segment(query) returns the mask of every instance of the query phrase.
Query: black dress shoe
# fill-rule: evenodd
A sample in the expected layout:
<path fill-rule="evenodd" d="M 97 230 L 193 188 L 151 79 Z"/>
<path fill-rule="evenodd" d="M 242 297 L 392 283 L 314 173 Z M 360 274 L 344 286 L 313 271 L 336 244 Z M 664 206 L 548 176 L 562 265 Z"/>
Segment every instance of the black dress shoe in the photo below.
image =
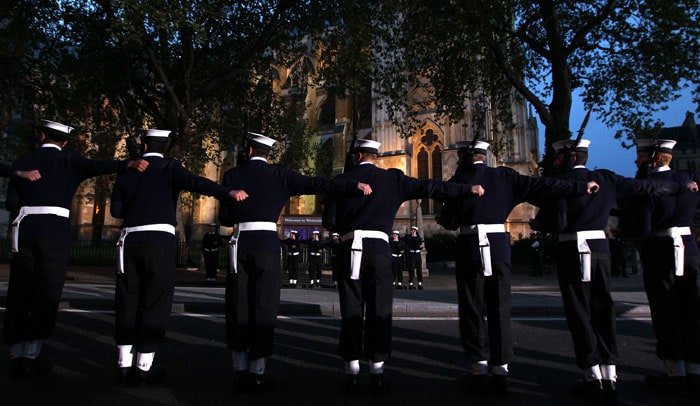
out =
<path fill-rule="evenodd" d="M 371 393 L 377 395 L 390 389 L 390 380 L 388 376 L 382 372 L 378 374 L 370 374 L 370 389 Z"/>
<path fill-rule="evenodd" d="M 127 382 L 135 386 L 140 386 L 155 385 L 161 382 L 165 376 L 165 370 L 159 367 L 153 366 L 148 371 L 144 371 L 137 368 L 131 368 L 128 373 Z"/>
<path fill-rule="evenodd" d="M 601 380 L 594 380 L 590 381 L 580 380 L 573 383 L 572 390 L 573 394 L 579 397 L 590 400 L 600 402 L 604 401 L 604 394 L 603 385 Z"/>
<path fill-rule="evenodd" d="M 359 390 L 359 374 L 345 374 L 343 382 L 344 391 L 349 394 L 356 394 Z"/>
<path fill-rule="evenodd" d="M 53 363 L 43 358 L 37 358 L 33 359 L 24 357 L 19 357 L 11 360 L 10 363 L 10 378 L 16 380 L 23 380 L 46 376 L 50 374 L 53 368 Z"/>
<path fill-rule="evenodd" d="M 424 288 L 423 285 L 418 285 L 418 289 L 421 290 L 425 289 Z"/>
<path fill-rule="evenodd" d="M 489 379 L 489 389 L 488 389 L 491 394 L 498 395 L 507 395 L 508 392 L 507 379 L 506 375 L 492 375 Z"/>
<path fill-rule="evenodd" d="M 611 404 L 617 403 L 616 381 L 608 380 L 602 380 L 603 393 L 604 399 L 606 403 Z"/>
<path fill-rule="evenodd" d="M 117 371 L 116 378 L 116 383 L 119 385 L 124 385 L 128 383 L 131 372 L 130 372 L 132 368 L 130 367 L 119 367 Z"/>
<path fill-rule="evenodd" d="M 18 357 L 10 360 L 10 367 L 9 371 L 10 379 L 17 380 L 23 380 L 29 378 L 31 374 L 29 363 L 28 364 L 29 359 L 24 357 Z"/>
<path fill-rule="evenodd" d="M 472 394 L 483 395 L 489 393 L 490 387 L 489 376 L 485 374 L 479 374 L 465 373 L 460 375 L 456 378 L 456 382 L 461 389 L 467 392 Z"/>
<path fill-rule="evenodd" d="M 251 392 L 256 393 L 261 393 L 268 392 L 273 390 L 276 384 L 276 379 L 274 375 L 270 374 L 261 374 L 249 373 L 250 381 L 250 386 Z"/>

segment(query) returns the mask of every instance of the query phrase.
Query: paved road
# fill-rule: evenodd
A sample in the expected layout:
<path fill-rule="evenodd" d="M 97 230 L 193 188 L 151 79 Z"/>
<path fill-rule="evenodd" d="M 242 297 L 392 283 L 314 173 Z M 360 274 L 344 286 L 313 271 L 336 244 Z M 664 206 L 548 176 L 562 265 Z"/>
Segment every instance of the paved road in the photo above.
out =
<path fill-rule="evenodd" d="M 457 297 L 453 272 L 449 270 L 441 270 L 425 278 L 425 290 L 394 290 L 394 316 L 399 317 L 457 317 Z M 67 281 L 63 294 L 63 307 L 81 309 L 112 309 L 113 302 L 114 270 L 109 268 L 81 267 L 71 267 L 67 274 Z M 539 277 L 531 277 L 522 269 L 515 267 L 513 275 L 513 316 L 560 316 L 564 314 L 555 275 L 549 274 Z M 206 285 L 203 271 L 178 269 L 176 276 L 176 290 L 173 311 L 180 312 L 223 313 L 224 284 Z M 340 316 L 337 292 L 333 288 L 282 288 L 280 315 L 315 315 Z M 620 316 L 637 317 L 648 316 L 649 312 L 646 296 L 643 291 L 641 275 L 636 275 L 628 278 L 613 278 L 611 283 L 617 311 Z M 0 306 L 5 303 L 9 270 L 7 265 L 0 264 Z M 327 286 L 331 286 L 330 281 L 326 275 Z M 225 275 L 220 274 L 222 282 Z"/>
<path fill-rule="evenodd" d="M 574 361 L 570 338 L 564 321 L 558 318 L 516 318 L 513 322 L 515 358 L 511 364 L 510 393 L 506 398 L 479 397 L 462 392 L 454 383 L 454 377 L 463 371 L 465 364 L 463 351 L 459 343 L 457 321 L 452 318 L 404 319 L 395 321 L 392 359 L 387 362 L 386 372 L 393 378 L 392 392 L 379 397 L 369 395 L 367 375 L 361 378 L 362 392 L 350 398 L 340 390 L 343 363 L 336 354 L 339 320 L 333 317 L 282 317 L 278 324 L 275 353 L 268 363 L 268 370 L 275 373 L 279 382 L 274 392 L 257 396 L 232 394 L 230 383 L 230 357 L 224 346 L 224 318 L 214 315 L 175 314 L 171 319 L 167 338 L 156 356 L 156 364 L 166 369 L 167 376 L 160 386 L 143 388 L 121 387 L 113 383 L 116 353 L 113 338 L 113 315 L 108 313 L 68 309 L 61 311 L 55 333 L 45 346 L 44 355 L 55 361 L 53 376 L 34 382 L 10 382 L 5 373 L 0 374 L 0 405 L 117 405 L 121 406 L 160 405 L 340 405 L 570 405 L 585 404 L 571 395 L 569 388 L 572 381 L 581 377 Z M 661 364 L 655 357 L 651 327 L 648 320 L 622 318 L 618 323 L 621 362 L 618 366 L 620 405 L 686 405 L 697 404 L 686 398 L 661 396 L 642 385 L 644 374 L 660 372 Z M 0 357 L 0 371 L 7 371 L 8 357 Z M 0 353 L 6 353 L 7 347 L 0 343 Z M 368 366 L 363 363 L 364 375 Z"/>

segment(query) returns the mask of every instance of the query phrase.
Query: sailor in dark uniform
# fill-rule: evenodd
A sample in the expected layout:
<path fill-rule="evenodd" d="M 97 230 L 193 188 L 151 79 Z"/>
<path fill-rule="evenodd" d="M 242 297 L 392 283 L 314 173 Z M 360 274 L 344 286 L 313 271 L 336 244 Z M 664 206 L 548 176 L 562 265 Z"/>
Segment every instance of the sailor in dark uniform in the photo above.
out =
<path fill-rule="evenodd" d="M 0 163 L 0 177 L 4 177 L 8 178 L 15 177 L 31 181 L 37 180 L 41 178 L 39 171 L 35 170 L 24 171 L 16 170 L 10 166 L 5 165 Z"/>
<path fill-rule="evenodd" d="M 353 181 L 304 176 L 284 166 L 268 164 L 267 156 L 275 140 L 259 134 L 249 133 L 249 144 L 245 152 L 248 160 L 224 174 L 223 185 L 246 190 L 250 196 L 247 200 L 238 204 L 222 204 L 219 215 L 221 225 L 234 227 L 230 250 L 231 264 L 226 283 L 226 313 L 227 347 L 232 352 L 234 373 L 234 391 L 259 391 L 271 388 L 274 382 L 270 375 L 265 373 L 266 359 L 273 354 L 274 331 L 280 300 L 280 279 L 281 275 L 280 248 L 276 222 L 282 209 L 291 196 L 326 193 L 352 195 L 372 192 L 370 186 Z"/>
<path fill-rule="evenodd" d="M 147 172 L 121 174 L 116 179 L 111 196 L 111 216 L 123 219 L 118 246 L 118 266 L 115 296 L 115 338 L 118 350 L 118 379 L 122 382 L 141 384 L 153 382 L 162 376 L 162 370 L 152 368 L 155 354 L 165 336 L 167 323 L 172 307 L 176 261 L 176 207 L 180 192 L 184 190 L 224 199 L 228 197 L 237 200 L 245 199 L 246 195 L 244 191 L 233 191 L 210 180 L 193 174 L 182 166 L 178 160 L 163 158 L 170 131 L 150 129 L 145 131 L 141 137 L 144 150 L 143 157 L 150 164 Z"/>
<path fill-rule="evenodd" d="M 403 275 L 403 263 L 404 259 L 403 257 L 405 250 L 405 244 L 400 238 L 400 233 L 397 229 L 392 232 L 392 237 L 390 241 L 390 245 L 392 258 L 392 263 L 393 285 L 395 289 L 403 289 L 402 281 Z"/>
<path fill-rule="evenodd" d="M 458 377 L 465 390 L 481 393 L 507 394 L 507 381 L 508 365 L 513 356 L 510 329 L 511 291 L 511 256 L 510 239 L 504 227 L 507 216 L 516 205 L 531 199 L 583 194 L 598 187 L 594 182 L 572 182 L 546 178 L 536 178 L 522 175 L 506 167 L 488 167 L 485 163 L 488 143 L 479 141 L 473 144 L 464 142 L 459 144 L 460 161 L 457 172 L 450 181 L 460 183 L 480 183 L 488 191 L 482 198 L 446 202 L 438 222 L 449 229 L 459 229 L 461 234 L 457 237 L 456 276 L 458 295 L 459 321 L 462 344 L 468 360 L 468 372 Z"/>
<path fill-rule="evenodd" d="M 340 236 L 336 231 L 331 234 L 331 240 L 326 243 L 326 247 L 330 249 L 330 255 L 332 278 L 334 288 L 337 288 L 337 276 L 339 268 L 339 262 L 338 257 L 342 243 Z"/>
<path fill-rule="evenodd" d="M 288 238 L 284 242 L 287 248 L 287 259 L 288 279 L 290 287 L 296 287 L 298 280 L 298 266 L 301 253 L 301 246 L 298 237 L 298 232 L 295 230 L 290 230 Z"/>
<path fill-rule="evenodd" d="M 55 324 L 70 251 L 71 235 L 69 212 L 75 192 L 82 181 L 95 176 L 125 171 L 129 168 L 144 170 L 149 164 L 143 161 L 90 160 L 73 151 L 63 149 L 73 128 L 56 122 L 41 121 L 41 147 L 17 160 L 13 166 L 18 171 L 38 170 L 42 177 L 32 183 L 15 177 L 10 180 L 7 198 L 7 207 L 14 216 L 13 226 L 13 255 L 3 331 L 5 340 L 10 346 L 10 376 L 16 380 L 50 373 L 53 364 L 39 356 L 43 342 L 50 337 Z"/>
<path fill-rule="evenodd" d="M 218 234 L 216 224 L 212 224 L 210 230 L 203 236 L 202 245 L 202 253 L 204 258 L 206 277 L 206 282 L 211 283 L 216 282 L 219 260 L 219 255 L 220 247 L 222 244 L 222 236 Z"/>
<path fill-rule="evenodd" d="M 313 288 L 315 286 L 320 287 L 320 281 L 322 273 L 322 261 L 323 247 L 319 237 L 321 233 L 317 230 L 312 231 L 312 239 L 306 242 L 309 257 L 308 260 L 309 288 Z"/>
<path fill-rule="evenodd" d="M 408 253 L 408 267 L 409 289 L 413 290 L 417 288 L 423 290 L 422 259 L 421 251 L 424 247 L 424 240 L 418 233 L 418 227 L 412 225 L 410 235 L 405 237 L 405 242 Z M 418 285 L 414 285 L 414 272 L 415 274 L 415 279 Z"/>
<path fill-rule="evenodd" d="M 696 396 L 700 395 L 700 297 L 698 291 L 698 274 L 700 267 L 700 255 L 691 226 L 700 198 L 699 193 L 685 193 L 680 195 L 632 200 L 626 210 L 632 214 L 639 226 L 639 235 L 644 237 L 638 244 L 643 267 L 643 276 L 657 342 L 656 353 L 665 365 L 666 373 L 658 376 L 648 375 L 644 383 L 661 391 L 677 394 L 689 391 Z M 661 140 L 639 139 L 637 143 L 637 164 L 639 168 L 638 177 L 647 178 L 651 181 L 662 180 L 684 182 L 697 179 L 698 174 L 674 170 L 669 167 L 675 140 Z"/>
<path fill-rule="evenodd" d="M 589 139 L 557 141 L 553 145 L 555 156 L 554 166 L 559 172 L 558 178 L 574 181 L 594 181 L 602 187 L 597 194 L 550 200 L 543 205 L 532 224 L 534 230 L 558 233 L 557 271 L 567 322 L 572 336 L 577 363 L 585 378 L 574 383 L 574 393 L 595 400 L 614 400 L 616 396 L 616 367 L 618 356 L 616 339 L 615 314 L 609 283 L 611 268 L 611 253 L 604 230 L 607 226 L 609 214 L 619 199 L 652 195 L 658 196 L 682 192 L 686 185 L 670 182 L 656 183 L 626 178 L 607 170 L 588 170 L 585 166 L 588 159 Z"/>
<path fill-rule="evenodd" d="M 340 253 L 339 294 L 342 320 L 339 344 L 339 354 L 345 362 L 345 384 L 348 391 L 353 392 L 358 389 L 359 361 L 362 354 L 370 360 L 371 391 L 378 393 L 388 388 L 388 380 L 383 372 L 385 363 L 391 353 L 392 299 L 393 287 L 392 260 L 389 238 L 396 212 L 404 201 L 421 198 L 453 198 L 484 193 L 480 186 L 461 185 L 427 179 L 421 180 L 406 176 L 399 170 L 378 168 L 375 163 L 380 143 L 370 140 L 360 140 L 352 150 L 358 164 L 335 179 L 354 179 L 371 184 L 374 193 L 368 197 L 343 198 L 330 199 L 324 210 L 324 227 L 342 234 L 343 246 Z"/>

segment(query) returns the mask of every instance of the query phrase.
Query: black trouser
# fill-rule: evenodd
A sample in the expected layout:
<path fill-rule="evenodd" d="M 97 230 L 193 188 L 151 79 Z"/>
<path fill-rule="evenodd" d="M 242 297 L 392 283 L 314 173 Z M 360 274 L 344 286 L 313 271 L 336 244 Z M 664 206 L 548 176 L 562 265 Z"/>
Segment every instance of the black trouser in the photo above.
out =
<path fill-rule="evenodd" d="M 321 256 L 315 256 L 309 255 L 309 266 L 308 271 L 310 283 L 312 283 L 316 280 L 320 280 L 322 273 L 322 261 Z"/>
<path fill-rule="evenodd" d="M 332 281 L 336 282 L 338 279 L 337 274 L 338 276 L 339 268 L 339 262 L 337 254 L 331 256 L 331 263 Z"/>
<path fill-rule="evenodd" d="M 288 255 L 287 259 L 288 261 L 287 266 L 288 264 L 288 278 L 291 280 L 295 280 L 299 278 L 297 278 L 298 270 L 298 261 L 299 255 Z"/>
<path fill-rule="evenodd" d="M 700 364 L 700 300 L 697 281 L 700 264 L 700 256 L 685 256 L 684 276 L 676 276 L 672 242 L 671 238 L 647 239 L 643 244 L 640 253 L 643 264 L 643 277 L 650 308 L 654 331 L 657 339 L 657 356 L 662 359 L 675 360 L 683 360 Z"/>
<path fill-rule="evenodd" d="M 339 279 L 339 295 L 342 319 L 339 346 L 339 355 L 346 361 L 361 359 L 364 345 L 364 355 L 374 362 L 385 361 L 390 357 L 392 336 L 392 314 L 393 290 L 390 258 L 380 254 L 363 252 L 359 281 L 350 279 L 350 261 L 349 250 L 341 255 L 341 263 Z"/>
<path fill-rule="evenodd" d="M 29 215 L 21 221 L 19 237 L 19 252 L 13 254 L 7 294 L 7 301 L 2 335 L 9 346 L 24 341 L 30 341 L 49 338 L 55 325 L 70 251 L 70 225 L 68 219 L 53 215 Z"/>
<path fill-rule="evenodd" d="M 459 236 L 457 241 L 456 270 L 460 335 L 467 359 L 473 362 L 488 360 L 491 365 L 501 365 L 509 363 L 513 356 L 512 341 L 510 329 L 511 301 L 511 270 L 509 265 L 500 261 L 492 261 L 492 276 L 485 277 L 481 268 L 478 248 L 468 244 L 470 236 Z M 484 315 L 488 317 L 488 322 L 484 319 Z"/>
<path fill-rule="evenodd" d="M 403 262 L 403 258 L 401 257 L 392 257 L 392 272 L 394 280 L 397 284 L 401 284 L 402 283 L 403 275 L 403 268 L 402 270 Z"/>
<path fill-rule="evenodd" d="M 271 356 L 273 352 L 274 332 L 280 301 L 280 264 L 279 255 L 265 251 L 245 251 L 239 249 L 238 256 L 237 273 L 228 273 L 226 284 L 226 319 L 227 345 L 230 350 L 239 352 L 244 351 L 249 351 L 250 359 L 254 359 Z"/>
<path fill-rule="evenodd" d="M 204 260 L 205 264 L 206 276 L 208 278 L 216 278 L 217 274 L 219 258 L 219 250 L 214 250 L 212 251 L 203 251 Z"/>
<path fill-rule="evenodd" d="M 560 242 L 557 261 L 557 273 L 568 326 L 572 337 L 578 367 L 584 369 L 598 364 L 613 365 L 617 364 L 618 354 L 616 340 L 616 316 L 609 285 L 611 266 L 611 255 L 603 253 L 591 253 L 591 282 L 582 282 L 579 256 L 576 241 Z"/>
<path fill-rule="evenodd" d="M 141 243 L 128 244 L 128 236 L 124 254 L 125 273 L 117 275 L 115 298 L 115 337 L 117 345 L 135 345 L 135 352 L 146 353 L 155 352 L 163 341 L 166 333 L 168 320 L 171 312 L 173 299 L 176 262 L 176 248 L 174 243 L 171 248 L 160 245 L 152 245 Z"/>
<path fill-rule="evenodd" d="M 409 253 L 409 264 L 408 271 L 409 283 L 414 283 L 414 273 L 416 277 L 418 282 L 422 283 L 423 279 L 422 270 L 422 258 L 420 253 Z"/>

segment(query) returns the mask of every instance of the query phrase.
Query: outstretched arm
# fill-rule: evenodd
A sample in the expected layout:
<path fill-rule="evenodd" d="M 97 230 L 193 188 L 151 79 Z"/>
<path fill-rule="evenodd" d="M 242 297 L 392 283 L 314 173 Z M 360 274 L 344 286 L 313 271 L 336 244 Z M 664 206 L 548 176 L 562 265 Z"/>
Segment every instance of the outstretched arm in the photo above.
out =
<path fill-rule="evenodd" d="M 25 171 L 18 170 L 14 172 L 14 176 L 31 181 L 35 181 L 41 178 L 41 176 L 38 170 L 35 170 Z"/>
<path fill-rule="evenodd" d="M 244 200 L 248 198 L 248 194 L 243 190 L 231 190 L 228 195 L 233 199 L 239 202 Z"/>

